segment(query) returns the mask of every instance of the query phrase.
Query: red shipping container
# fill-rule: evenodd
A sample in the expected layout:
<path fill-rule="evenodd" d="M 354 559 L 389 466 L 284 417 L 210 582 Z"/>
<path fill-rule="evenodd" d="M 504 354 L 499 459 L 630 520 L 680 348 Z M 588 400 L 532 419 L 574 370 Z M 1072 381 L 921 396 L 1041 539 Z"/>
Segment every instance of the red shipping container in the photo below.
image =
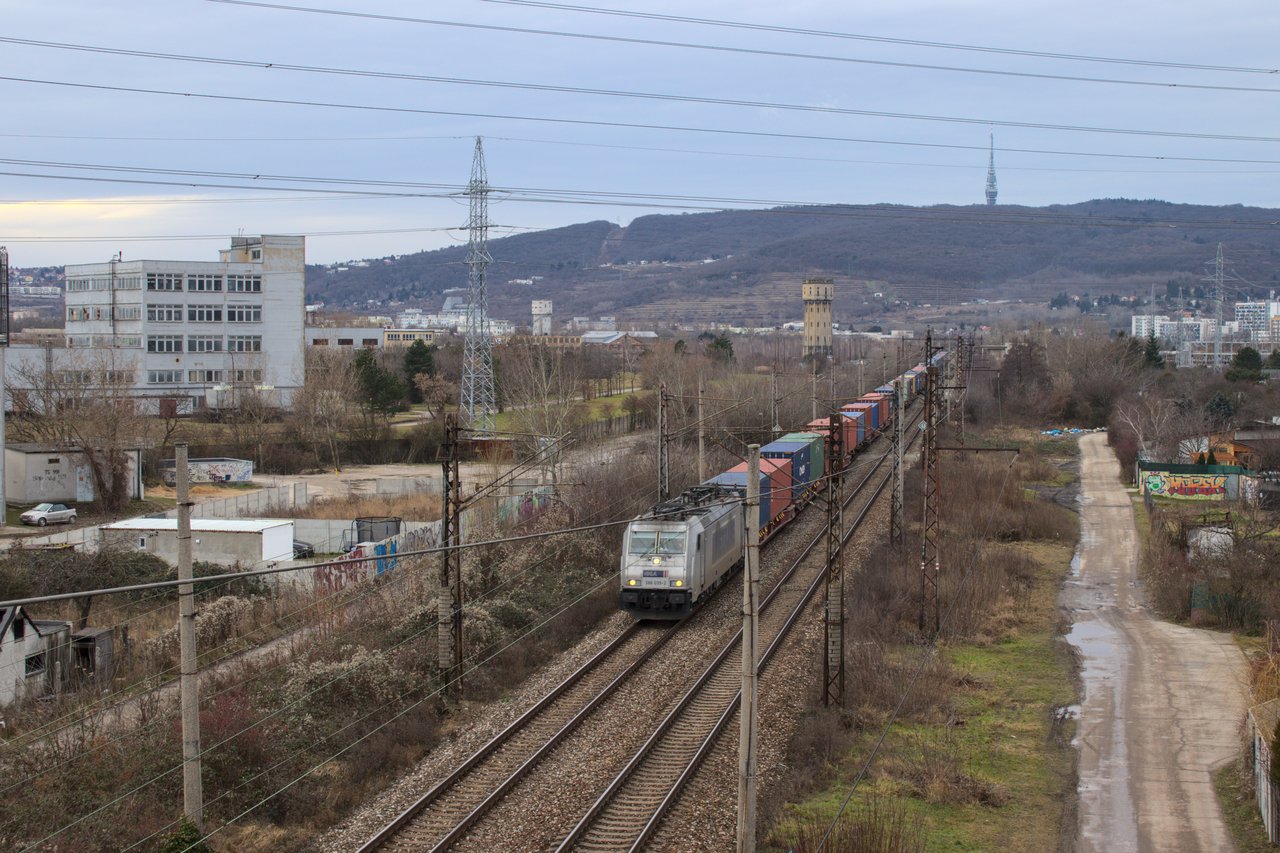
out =
<path fill-rule="evenodd" d="M 887 423 L 890 413 L 890 399 L 888 395 L 877 393 L 870 393 L 862 396 L 859 400 L 874 403 L 878 408 L 881 426 Z"/>
<path fill-rule="evenodd" d="M 841 427 L 841 440 L 843 444 L 843 453 L 846 458 L 857 446 L 857 424 L 849 419 L 838 416 Z M 829 420 L 820 419 L 812 421 L 806 425 L 806 431 L 813 432 L 818 432 L 825 437 L 829 433 L 830 424 Z M 831 473 L 830 461 L 828 456 L 828 473 Z"/>
<path fill-rule="evenodd" d="M 769 474 L 771 486 L 771 512 L 775 519 L 790 505 L 792 496 L 792 477 L 791 473 L 792 461 L 788 459 L 782 459 L 761 457 L 759 461 L 761 472 Z M 744 462 L 730 469 L 730 472 L 746 472 L 748 463 Z"/>
<path fill-rule="evenodd" d="M 883 422 L 881 415 L 881 410 L 875 402 L 867 401 L 844 405 L 842 411 L 864 412 L 865 427 L 868 432 L 874 429 L 878 429 Z"/>

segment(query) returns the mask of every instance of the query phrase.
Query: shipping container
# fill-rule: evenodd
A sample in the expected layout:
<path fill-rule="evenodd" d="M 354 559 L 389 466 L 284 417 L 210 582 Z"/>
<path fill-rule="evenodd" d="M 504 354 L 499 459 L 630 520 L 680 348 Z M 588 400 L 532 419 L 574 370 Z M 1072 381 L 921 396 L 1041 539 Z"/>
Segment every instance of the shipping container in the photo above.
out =
<path fill-rule="evenodd" d="M 760 462 L 760 471 L 769 476 L 768 490 L 769 494 L 769 519 L 777 520 L 791 504 L 791 460 L 761 457 Z M 744 462 L 731 469 L 728 473 L 745 475 L 748 463 Z M 762 484 L 762 496 L 766 487 Z M 762 512 L 762 524 L 765 516 Z"/>
<path fill-rule="evenodd" d="M 771 473 L 762 469 L 760 475 L 759 527 L 762 529 L 768 526 L 770 522 L 774 517 L 772 498 L 773 487 L 771 483 Z M 706 481 L 707 484 L 718 485 L 732 490 L 742 498 L 746 499 L 747 485 L 747 475 L 745 463 L 741 467 L 741 471 L 736 469 L 722 473 Z"/>
<path fill-rule="evenodd" d="M 825 434 L 808 431 L 785 434 L 778 440 L 783 442 L 794 441 L 807 441 L 811 442 L 810 459 L 811 477 L 814 482 L 823 477 L 828 471 L 826 463 L 826 438 Z"/>
<path fill-rule="evenodd" d="M 891 395 L 887 395 L 882 393 L 868 393 L 858 399 L 863 402 L 869 402 L 879 407 L 879 422 L 878 427 L 883 427 L 888 421 L 892 413 L 891 403 L 892 399 Z"/>
<path fill-rule="evenodd" d="M 842 413 L 838 420 L 842 445 L 842 451 L 846 459 L 857 447 L 858 443 L 857 424 L 842 415 L 847 413 Z M 830 429 L 830 419 L 819 419 L 806 424 L 806 431 L 820 433 L 826 439 Z M 827 472 L 830 473 L 830 465 Z"/>
<path fill-rule="evenodd" d="M 775 441 L 761 448 L 761 457 L 787 459 L 791 461 L 792 486 L 792 502 L 798 502 L 809 488 L 816 474 L 811 470 L 811 449 L 814 444 L 810 441 Z"/>
<path fill-rule="evenodd" d="M 868 419 L 867 428 L 871 431 L 879 430 L 880 422 L 880 408 L 871 402 L 859 402 L 858 403 L 848 404 L 842 407 L 841 411 L 863 412 Z"/>
<path fill-rule="evenodd" d="M 867 436 L 866 415 L 864 411 L 854 411 L 842 410 L 841 414 L 849 423 L 855 437 L 852 446 L 854 448 L 860 447 L 866 440 Z"/>

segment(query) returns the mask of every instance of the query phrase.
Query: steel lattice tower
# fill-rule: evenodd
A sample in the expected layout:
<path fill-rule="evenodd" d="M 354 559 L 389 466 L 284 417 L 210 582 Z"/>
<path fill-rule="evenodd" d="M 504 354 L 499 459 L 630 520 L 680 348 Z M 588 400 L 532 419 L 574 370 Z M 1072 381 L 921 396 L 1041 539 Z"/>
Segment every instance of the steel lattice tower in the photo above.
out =
<path fill-rule="evenodd" d="M 481 138 L 476 137 L 471 176 L 466 195 L 469 199 L 468 291 L 461 397 L 461 411 L 472 433 L 489 434 L 493 432 L 496 401 L 491 339 L 487 309 L 486 270 L 492 259 L 487 250 L 488 222 L 488 185 Z"/>
<path fill-rule="evenodd" d="M 989 167 L 987 175 L 985 192 L 986 202 L 987 206 L 993 206 L 997 204 L 997 189 L 996 176 L 994 164 L 994 139 L 992 133 L 990 137 L 989 158 Z"/>

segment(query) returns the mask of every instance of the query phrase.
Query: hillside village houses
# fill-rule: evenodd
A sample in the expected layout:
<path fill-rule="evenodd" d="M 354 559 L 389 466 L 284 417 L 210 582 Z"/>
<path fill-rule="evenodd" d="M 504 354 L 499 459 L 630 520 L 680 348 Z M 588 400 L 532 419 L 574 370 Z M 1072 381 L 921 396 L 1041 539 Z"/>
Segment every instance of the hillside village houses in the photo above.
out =
<path fill-rule="evenodd" d="M 5 376 L 14 409 L 24 406 L 25 392 L 49 383 L 72 381 L 95 364 L 89 359 L 109 352 L 112 371 L 126 372 L 134 394 L 152 402 L 151 410 L 177 414 L 234 404 L 236 389 L 252 389 L 278 405 L 288 405 L 303 380 L 305 237 L 265 234 L 257 237 L 234 237 L 217 261 L 123 260 L 66 266 L 66 319 L 63 346 L 14 344 L 9 351 Z"/>

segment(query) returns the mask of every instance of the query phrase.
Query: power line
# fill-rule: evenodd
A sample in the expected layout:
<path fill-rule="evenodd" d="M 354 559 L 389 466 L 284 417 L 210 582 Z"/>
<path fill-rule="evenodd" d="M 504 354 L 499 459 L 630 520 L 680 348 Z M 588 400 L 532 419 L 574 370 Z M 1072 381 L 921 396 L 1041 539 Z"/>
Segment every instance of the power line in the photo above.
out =
<path fill-rule="evenodd" d="M 1280 69 L 1214 65 L 1051 52 L 878 36 L 828 30 L 779 26 L 715 19 L 642 12 L 530 0 L 479 0 L 491 3 L 654 20 L 758 31 L 931 48 L 1087 62 L 1253 74 L 1278 74 Z"/>
<path fill-rule="evenodd" d="M 532 35 L 633 45 L 752 56 L 952 72 L 1080 82 L 1123 84 L 1172 88 L 1200 88 L 1244 91 L 1275 92 L 1275 89 L 1152 82 L 963 67 L 812 53 L 623 36 L 422 18 L 332 9 L 326 9 L 241 0 L 208 0 L 221 4 L 385 21 L 526 35 Z"/>
<path fill-rule="evenodd" d="M 826 114 L 1055 131 L 1206 140 L 1273 143 L 1280 142 L 1280 137 L 1091 126 L 896 112 L 687 96 L 668 93 L 652 93 L 570 87 L 554 87 L 512 82 L 468 80 L 461 78 L 436 78 L 451 83 L 528 90 L 558 91 L 629 98 L 808 112 Z M 500 115 L 400 107 L 192 92 L 51 80 L 11 76 L 0 76 L 3 81 L 94 90 L 252 103 L 291 105 L 415 114 L 444 115 L 486 118 L 658 129 L 682 129 L 655 125 Z M 232 0 L 208 0 L 208 2 L 232 2 Z"/>
<path fill-rule="evenodd" d="M 249 60 L 161 52 L 0 36 L 0 42 L 31 47 L 141 58 L 209 64 L 265 70 L 277 70 L 411 81 L 498 86 L 554 91 L 600 94 L 619 94 L 570 87 L 478 81 L 418 74 Z M 911 69 L 1085 83 L 1124 85 L 1157 88 L 1280 94 L 1280 89 L 1273 88 L 1092 77 L 917 63 L 844 56 L 828 56 L 694 44 L 641 40 L 640 43 L 708 50 L 742 52 L 789 58 L 799 58 Z M 613 41 L 613 36 L 588 36 Z"/>

